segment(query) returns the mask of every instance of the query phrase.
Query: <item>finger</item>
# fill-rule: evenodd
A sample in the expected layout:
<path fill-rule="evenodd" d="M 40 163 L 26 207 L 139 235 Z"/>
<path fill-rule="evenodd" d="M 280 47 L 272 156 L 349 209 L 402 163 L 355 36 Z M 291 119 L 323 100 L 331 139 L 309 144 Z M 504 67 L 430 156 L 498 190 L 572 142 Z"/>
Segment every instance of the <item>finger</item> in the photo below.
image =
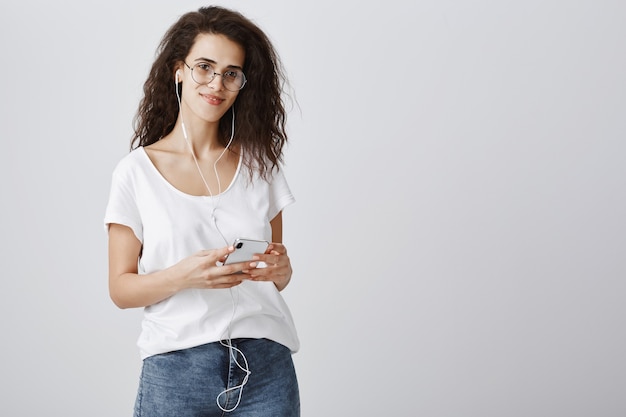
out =
<path fill-rule="evenodd" d="M 276 261 L 281 255 L 282 254 L 273 251 L 272 253 L 264 254 L 257 254 L 252 257 L 252 261 L 262 261 L 268 263 L 276 263 Z"/>
<path fill-rule="evenodd" d="M 216 249 L 212 249 L 202 250 L 198 252 L 197 253 L 198 256 L 214 256 L 218 258 L 221 258 L 225 256 L 234 251 L 234 247 L 231 245 L 232 246 L 228 246 Z"/>
<path fill-rule="evenodd" d="M 287 254 L 287 251 L 286 246 L 280 243 L 272 243 L 270 246 L 270 252 L 273 251 L 277 252 L 279 254 Z"/>
<path fill-rule="evenodd" d="M 229 276 L 235 274 L 239 274 L 244 273 L 244 270 L 248 270 L 255 267 L 257 265 L 250 267 L 251 263 L 247 262 L 240 262 L 219 266 L 217 272 L 220 275 Z"/>
<path fill-rule="evenodd" d="M 276 266 L 281 263 L 279 262 L 283 259 L 281 254 L 277 253 L 275 253 L 271 255 L 270 259 L 268 259 L 269 263 L 270 263 L 275 266 Z"/>
<path fill-rule="evenodd" d="M 250 271 L 249 279 L 253 281 L 276 281 L 282 279 L 286 274 L 284 267 L 271 265 L 266 268 L 262 268 L 256 269 Z"/>
<path fill-rule="evenodd" d="M 234 287 L 241 284 L 243 281 L 241 280 L 239 281 L 234 281 L 227 283 L 219 284 L 215 284 L 210 287 L 210 288 L 217 289 L 225 289 Z"/>
<path fill-rule="evenodd" d="M 240 284 L 244 279 L 248 279 L 248 274 L 243 273 L 241 271 L 230 274 L 224 275 L 220 275 L 207 279 L 207 286 L 213 288 L 219 288 L 225 286 L 232 286 Z"/>
<path fill-rule="evenodd" d="M 223 264 L 228 256 L 228 255 L 234 251 L 234 247 L 231 245 L 232 246 L 228 246 L 217 249 L 211 251 L 215 257 L 215 261 L 213 261 L 217 264 L 218 263 Z"/>

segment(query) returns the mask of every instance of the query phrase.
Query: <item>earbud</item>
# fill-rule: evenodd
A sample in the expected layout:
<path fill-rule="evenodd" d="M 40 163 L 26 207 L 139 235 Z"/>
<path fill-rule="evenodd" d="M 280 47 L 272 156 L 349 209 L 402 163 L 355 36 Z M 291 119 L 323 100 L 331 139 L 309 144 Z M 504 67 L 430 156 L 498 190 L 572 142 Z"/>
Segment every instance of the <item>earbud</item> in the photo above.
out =
<path fill-rule="evenodd" d="M 180 70 L 177 70 L 175 74 L 176 76 L 176 83 L 180 82 L 179 81 L 180 75 Z"/>

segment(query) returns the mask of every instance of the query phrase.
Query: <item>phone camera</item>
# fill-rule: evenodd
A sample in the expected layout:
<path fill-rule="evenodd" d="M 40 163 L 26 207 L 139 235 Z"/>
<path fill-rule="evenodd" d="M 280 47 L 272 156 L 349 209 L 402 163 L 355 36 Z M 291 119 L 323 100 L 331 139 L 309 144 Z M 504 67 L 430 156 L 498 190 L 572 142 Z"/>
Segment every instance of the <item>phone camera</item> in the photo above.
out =
<path fill-rule="evenodd" d="M 239 249 L 243 246 L 243 242 L 239 242 L 238 244 L 237 242 L 236 248 Z"/>

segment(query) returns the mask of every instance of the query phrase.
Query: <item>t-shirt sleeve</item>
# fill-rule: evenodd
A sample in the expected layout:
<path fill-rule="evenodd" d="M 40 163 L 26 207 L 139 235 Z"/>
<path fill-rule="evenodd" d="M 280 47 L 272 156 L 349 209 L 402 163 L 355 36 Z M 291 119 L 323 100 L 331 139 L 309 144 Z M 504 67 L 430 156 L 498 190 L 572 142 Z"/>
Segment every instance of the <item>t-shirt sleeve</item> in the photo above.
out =
<path fill-rule="evenodd" d="M 295 198 L 292 193 L 282 170 L 274 172 L 270 186 L 270 193 L 269 218 L 271 220 L 287 206 L 295 202 Z"/>
<path fill-rule="evenodd" d="M 108 230 L 108 225 L 112 223 L 120 224 L 131 228 L 138 240 L 143 243 L 143 229 L 141 219 L 137 205 L 135 187 L 132 173 L 127 164 L 121 162 L 113 171 L 109 198 L 105 213 L 104 222 L 105 230 Z"/>

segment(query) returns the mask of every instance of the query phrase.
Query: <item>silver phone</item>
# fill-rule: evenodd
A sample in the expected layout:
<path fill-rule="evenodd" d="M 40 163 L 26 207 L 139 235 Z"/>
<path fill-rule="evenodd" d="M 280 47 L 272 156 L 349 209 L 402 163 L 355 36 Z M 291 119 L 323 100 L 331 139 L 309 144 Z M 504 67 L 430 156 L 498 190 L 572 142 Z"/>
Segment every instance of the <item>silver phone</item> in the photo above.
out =
<path fill-rule="evenodd" d="M 269 242 L 262 240 L 257 240 L 242 238 L 237 238 L 233 244 L 235 251 L 229 254 L 224 262 L 224 265 L 235 263 L 250 261 L 255 254 L 264 254 L 269 245 Z"/>

